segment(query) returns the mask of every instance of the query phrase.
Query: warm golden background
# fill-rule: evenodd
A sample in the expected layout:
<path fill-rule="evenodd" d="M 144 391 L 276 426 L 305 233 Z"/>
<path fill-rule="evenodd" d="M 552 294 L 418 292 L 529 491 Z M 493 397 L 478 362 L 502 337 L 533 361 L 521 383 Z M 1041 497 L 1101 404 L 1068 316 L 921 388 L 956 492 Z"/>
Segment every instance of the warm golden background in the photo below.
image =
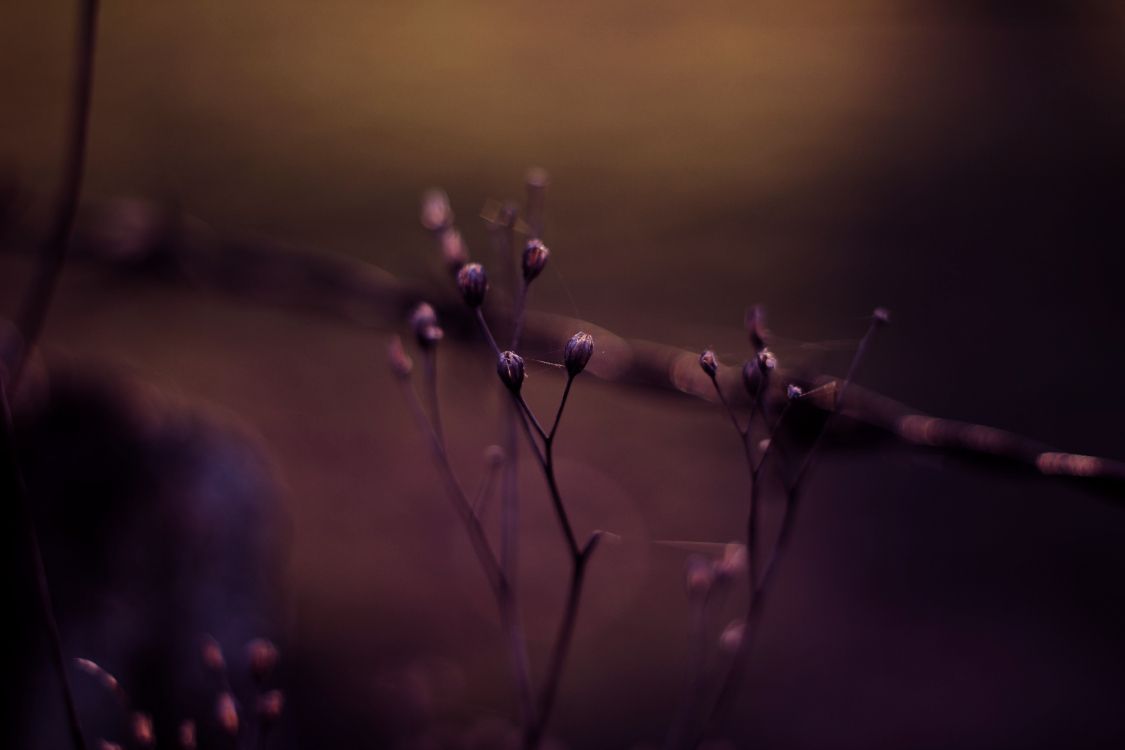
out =
<path fill-rule="evenodd" d="M 786 356 L 839 375 L 872 307 L 889 306 L 895 319 L 865 369 L 863 383 L 928 412 L 1012 429 L 1076 452 L 1125 456 L 1121 303 L 1125 158 L 1125 6 L 1114 0 L 606 3 L 140 2 L 108 0 L 102 9 L 86 196 L 135 196 L 175 205 L 223 235 L 267 239 L 366 259 L 403 278 L 435 278 L 432 247 L 417 221 L 417 199 L 427 186 L 446 187 L 473 250 L 487 258 L 485 231 L 474 217 L 488 198 L 519 197 L 528 165 L 548 168 L 550 268 L 533 292 L 536 307 L 592 320 L 626 335 L 742 357 L 739 321 L 747 303 L 764 302 Z M 818 470 L 754 657 L 752 682 L 730 735 L 739 747 L 1103 747 L 1123 740 L 1125 519 L 1119 506 L 1066 485 L 1007 475 L 918 451 L 835 452 Z M 116 369 L 237 421 L 260 438 L 278 466 L 293 534 L 284 582 L 291 613 L 284 625 L 293 737 L 301 747 L 385 746 L 414 731 L 386 702 L 388 674 L 439 660 L 465 684 L 436 713 L 457 725 L 509 711 L 506 667 L 483 584 L 382 362 L 385 334 L 322 317 L 301 316 L 186 287 L 144 283 L 78 263 L 67 270 L 45 336 L 47 356 Z M 723 541 L 740 536 L 745 479 L 737 445 L 720 412 L 696 401 L 580 382 L 559 449 L 581 529 L 610 528 L 624 538 L 597 559 L 554 729 L 573 748 L 616 748 L 660 741 L 679 694 L 687 651 L 680 554 L 650 542 L 670 538 Z M 0 12 L 0 177 L 20 189 L 20 224 L 41 227 L 55 186 L 65 122 L 73 12 L 68 2 L 9 2 Z M 481 447 L 495 440 L 490 364 L 480 345 L 456 344 L 444 361 L 443 392 L 456 460 L 474 482 Z M 534 475 L 527 473 L 525 567 L 530 620 L 537 633 L 561 597 L 561 547 Z M 9 315 L 29 264 L 6 253 L 0 263 L 4 313 Z M 562 383 L 547 370 L 534 370 L 527 387 L 544 410 Z"/>

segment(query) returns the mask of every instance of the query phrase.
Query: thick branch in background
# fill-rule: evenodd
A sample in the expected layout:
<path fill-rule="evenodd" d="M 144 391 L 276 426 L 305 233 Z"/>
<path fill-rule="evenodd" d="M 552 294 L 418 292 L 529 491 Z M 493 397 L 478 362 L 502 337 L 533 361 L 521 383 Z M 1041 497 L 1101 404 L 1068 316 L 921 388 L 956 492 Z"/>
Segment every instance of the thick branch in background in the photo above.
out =
<path fill-rule="evenodd" d="M 445 283 L 409 283 L 363 260 L 272 243 L 223 237 L 198 220 L 146 201 L 128 199 L 86 206 L 74 237 L 73 257 L 164 282 L 230 293 L 242 300 L 328 316 L 346 323 L 380 329 L 397 328 L 413 306 L 424 300 L 436 305 L 449 335 L 465 339 L 475 336 L 475 321 Z M 985 460 L 999 466 L 1083 482 L 1117 495 L 1125 488 L 1125 462 L 1065 452 L 1005 430 L 931 416 L 871 390 L 853 384 L 840 426 L 873 429 L 847 431 L 850 445 L 880 434 L 908 444 Z M 715 399 L 709 380 L 699 368 L 697 353 L 654 342 L 626 339 L 596 324 L 560 315 L 528 312 L 523 344 L 530 350 L 556 349 L 574 330 L 589 330 L 598 341 L 599 356 L 592 361 L 588 372 L 610 383 L 681 393 L 710 401 Z M 827 385 L 820 399 L 809 399 L 813 412 L 831 410 L 834 377 L 796 368 L 777 372 L 767 399 L 775 404 L 785 399 L 784 384 Z M 18 227 L 8 227 L 3 250 L 13 252 L 27 248 Z M 734 400 L 747 399 L 741 386 L 726 389 Z M 509 303 L 493 293 L 492 303 L 504 307 Z"/>

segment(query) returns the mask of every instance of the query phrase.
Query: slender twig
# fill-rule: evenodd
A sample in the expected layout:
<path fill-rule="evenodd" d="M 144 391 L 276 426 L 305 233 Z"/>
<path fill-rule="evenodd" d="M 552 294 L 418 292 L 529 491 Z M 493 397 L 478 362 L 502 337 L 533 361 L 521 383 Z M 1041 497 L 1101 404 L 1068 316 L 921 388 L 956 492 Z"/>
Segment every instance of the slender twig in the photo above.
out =
<path fill-rule="evenodd" d="M 472 506 L 475 514 L 483 524 L 488 501 L 494 489 L 496 478 L 499 473 L 502 466 L 502 462 L 490 463 L 488 465 L 479 485 Z M 502 458 L 501 461 L 506 460 Z"/>
<path fill-rule="evenodd" d="M 435 434 L 444 451 L 445 439 L 442 421 L 438 388 L 437 381 L 436 350 L 432 345 L 423 349 L 423 374 L 430 406 L 430 413 Z"/>
<path fill-rule="evenodd" d="M 85 750 L 86 744 L 66 668 L 67 663 L 65 658 L 58 624 L 55 614 L 46 569 L 24 478 L 17 461 L 15 439 L 11 412 L 7 396 L 7 384 L 0 380 L 0 442 L 0 459 L 3 463 L 0 472 L 5 496 L 14 500 L 29 550 L 33 569 L 34 582 L 43 620 L 49 643 L 53 667 L 59 682 L 66 713 L 71 740 L 75 750 Z"/>
<path fill-rule="evenodd" d="M 32 278 L 16 314 L 17 327 L 22 340 L 11 364 L 9 388 L 14 392 L 18 388 L 27 360 L 39 339 L 66 256 L 74 223 L 85 170 L 93 82 L 99 0 L 81 0 L 77 28 L 76 51 L 68 140 L 63 162 L 64 170 L 57 206 L 47 239 L 38 255 Z"/>

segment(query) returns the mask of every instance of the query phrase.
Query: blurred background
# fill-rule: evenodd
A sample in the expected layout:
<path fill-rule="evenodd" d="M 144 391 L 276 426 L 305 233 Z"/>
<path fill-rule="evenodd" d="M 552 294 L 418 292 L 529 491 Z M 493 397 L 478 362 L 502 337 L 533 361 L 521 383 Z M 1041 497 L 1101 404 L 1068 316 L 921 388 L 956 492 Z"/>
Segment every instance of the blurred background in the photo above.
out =
<path fill-rule="evenodd" d="M 620 334 L 696 350 L 712 346 L 732 365 L 746 355 L 743 309 L 765 304 L 781 361 L 841 375 L 875 305 L 894 311 L 859 382 L 925 412 L 1009 429 L 1074 452 L 1125 458 L 1122 180 L 1125 176 L 1125 6 L 1115 0 L 692 3 L 262 2 L 106 3 L 100 27 L 85 198 L 119 212 L 169 206 L 212 235 L 340 254 L 443 289 L 441 262 L 417 219 L 419 195 L 433 185 L 447 190 L 473 256 L 491 258 L 479 212 L 489 199 L 520 198 L 527 167 L 544 166 L 551 176 L 545 238 L 554 253 L 531 298 L 535 308 L 594 321 Z M 269 524 L 238 527 L 268 549 L 260 627 L 282 644 L 281 684 L 290 696 L 283 738 L 294 746 L 455 747 L 447 736 L 484 738 L 513 713 L 505 654 L 487 589 L 384 362 L 385 341 L 401 320 L 306 314 L 80 260 L 67 267 L 45 332 L 40 372 L 80 372 L 138 406 L 144 426 L 117 458 L 148 457 L 144 435 L 195 445 L 174 413 L 241 440 L 208 492 L 245 496 Z M 1109 747 L 1124 742 L 1125 508 L 1110 494 L 892 445 L 830 453 L 816 469 L 726 737 L 737 747 Z M 685 552 L 653 541 L 740 539 L 747 493 L 740 448 L 721 412 L 697 399 L 587 380 L 579 382 L 560 437 L 561 480 L 582 534 L 601 527 L 622 536 L 597 556 L 552 731 L 569 748 L 660 746 L 687 677 L 689 610 L 681 585 Z M 63 151 L 75 12 L 70 2 L 9 2 L 0 13 L 0 184 L 5 192 L 2 315 L 11 317 L 31 266 L 23 248 L 45 231 Z M 452 341 L 441 353 L 441 389 L 453 459 L 470 487 L 483 472 L 482 449 L 499 438 L 491 359 L 480 341 Z M 523 580 L 534 670 L 541 675 L 566 576 L 564 550 L 540 484 L 524 456 Z M 121 647 L 82 637 L 83 612 L 102 611 L 75 555 L 65 516 L 43 531 L 69 650 Z M 56 463 L 32 378 L 23 407 L 42 476 L 64 475 L 64 503 L 119 503 L 111 471 L 89 496 L 91 461 L 80 440 Z M 563 382 L 552 369 L 532 366 L 526 389 L 535 407 L 551 410 Z M 197 496 L 156 471 L 129 514 L 162 493 L 191 505 Z M 82 534 L 93 547 L 118 550 L 141 531 L 113 523 Z M 61 431 L 73 436 L 91 421 L 72 418 Z M 560 349 L 528 353 L 557 362 Z"/>

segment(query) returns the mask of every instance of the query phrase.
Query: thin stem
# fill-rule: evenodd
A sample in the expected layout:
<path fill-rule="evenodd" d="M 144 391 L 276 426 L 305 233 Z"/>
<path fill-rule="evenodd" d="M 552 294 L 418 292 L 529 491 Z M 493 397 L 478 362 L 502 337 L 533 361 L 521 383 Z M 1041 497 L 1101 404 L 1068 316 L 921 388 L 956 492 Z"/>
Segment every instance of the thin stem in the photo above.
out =
<path fill-rule="evenodd" d="M 86 166 L 86 156 L 93 82 L 99 0 L 81 0 L 77 36 L 69 138 L 64 159 L 64 171 L 57 208 L 47 240 L 39 254 L 30 284 L 16 315 L 17 327 L 22 340 L 11 364 L 11 381 L 8 385 L 14 391 L 18 388 L 27 360 L 39 339 L 66 256 L 72 232 Z"/>
<path fill-rule="evenodd" d="M 495 355 L 499 357 L 502 353 L 480 307 L 476 307 L 475 312 L 478 323 Z"/>
<path fill-rule="evenodd" d="M 436 347 L 430 346 L 423 349 L 423 367 L 427 393 L 430 403 L 430 409 L 432 422 L 437 439 L 444 449 L 445 443 L 444 431 L 442 422 L 437 382 Z"/>
<path fill-rule="evenodd" d="M 553 646 L 539 704 L 538 721 L 531 726 L 525 737 L 524 746 L 530 750 L 537 747 L 546 729 L 553 710 L 565 664 L 573 638 L 580 604 L 587 565 L 602 535 L 596 531 L 580 551 L 576 552 L 573 558 L 572 573 L 565 607 L 559 630 Z"/>
<path fill-rule="evenodd" d="M 574 380 L 574 376 L 568 373 L 568 376 L 555 418 L 547 439 L 553 442 L 559 426 L 563 412 L 567 403 L 570 391 Z"/>
<path fill-rule="evenodd" d="M 484 513 L 489 499 L 494 489 L 497 476 L 500 472 L 502 465 L 489 463 L 479 485 L 473 503 L 473 509 L 474 513 L 483 524 Z"/>
<path fill-rule="evenodd" d="M 513 392 L 514 399 L 526 417 L 528 421 L 533 427 L 544 443 L 545 448 L 549 452 L 549 446 L 552 441 L 551 435 L 546 432 L 520 393 Z"/>
<path fill-rule="evenodd" d="M 27 487 L 17 461 L 13 422 L 4 382 L 0 382 L 0 409 L 3 423 L 0 427 L 0 458 L 3 462 L 0 479 L 5 489 L 4 496 L 15 498 L 30 553 L 37 596 L 49 642 L 53 667 L 59 681 L 72 743 L 76 750 L 86 750 L 86 744 L 67 672 L 61 637 L 55 613 L 38 534 L 28 497 Z"/>
<path fill-rule="evenodd" d="M 748 434 L 750 429 L 749 424 L 745 430 L 740 425 L 738 421 L 737 416 L 732 407 L 726 398 L 721 388 L 716 375 L 711 374 L 710 379 L 717 395 L 720 401 L 730 418 L 736 432 L 740 435 L 744 436 Z M 753 417 L 753 412 L 751 412 L 751 422 Z"/>
<path fill-rule="evenodd" d="M 529 290 L 529 284 L 525 281 L 521 281 L 516 298 L 513 319 L 513 329 L 511 350 L 516 351 L 518 350 L 523 328 L 525 317 L 527 301 Z"/>
<path fill-rule="evenodd" d="M 666 750 L 674 750 L 682 745 L 689 734 L 693 715 L 704 691 L 706 674 L 707 620 L 707 607 L 710 597 L 710 591 L 693 599 L 691 635 L 690 639 L 693 647 L 691 663 L 688 670 L 688 676 L 680 706 L 665 744 Z"/>

